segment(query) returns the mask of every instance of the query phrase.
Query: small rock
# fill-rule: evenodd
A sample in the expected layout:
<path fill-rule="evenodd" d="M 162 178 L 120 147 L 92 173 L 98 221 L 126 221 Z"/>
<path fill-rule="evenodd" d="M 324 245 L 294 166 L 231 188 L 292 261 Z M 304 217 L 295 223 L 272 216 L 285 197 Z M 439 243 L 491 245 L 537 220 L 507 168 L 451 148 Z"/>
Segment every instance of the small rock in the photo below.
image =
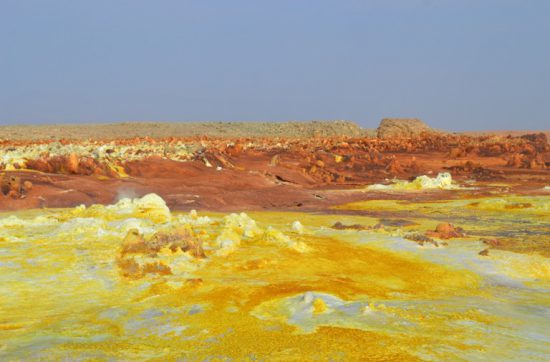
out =
<path fill-rule="evenodd" d="M 488 256 L 489 254 L 489 248 L 487 248 L 483 250 L 478 253 L 478 255 L 483 256 Z"/>
<path fill-rule="evenodd" d="M 423 246 L 427 243 L 430 244 L 435 245 L 433 246 L 438 247 L 439 245 L 436 241 L 429 237 L 425 235 L 418 233 L 410 233 L 405 236 L 405 239 L 413 241 L 417 243 L 418 245 Z"/>
<path fill-rule="evenodd" d="M 448 239 L 458 237 L 464 237 L 465 235 L 464 231 L 461 227 L 456 227 L 452 224 L 448 223 L 439 223 L 434 231 L 430 231 L 426 232 L 426 236 L 435 237 L 442 239 Z"/>
<path fill-rule="evenodd" d="M 29 192 L 33 187 L 33 183 L 31 181 L 27 180 L 23 182 L 23 191 L 25 192 Z"/>
<path fill-rule="evenodd" d="M 357 230 L 366 230 L 370 228 L 363 225 L 358 224 L 348 225 L 344 225 L 344 224 L 340 222 L 336 222 L 332 227 L 333 229 L 340 230 L 350 229 Z"/>

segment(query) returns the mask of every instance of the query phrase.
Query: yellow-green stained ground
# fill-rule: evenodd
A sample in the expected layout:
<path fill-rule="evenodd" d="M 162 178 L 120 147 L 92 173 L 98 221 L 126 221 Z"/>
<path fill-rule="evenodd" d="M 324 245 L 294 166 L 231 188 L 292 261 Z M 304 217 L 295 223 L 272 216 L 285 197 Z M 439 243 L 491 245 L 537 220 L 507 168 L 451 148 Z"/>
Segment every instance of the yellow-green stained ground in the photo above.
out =
<path fill-rule="evenodd" d="M 500 242 L 499 249 L 525 253 L 536 253 L 550 258 L 550 196 L 519 196 L 511 195 L 471 199 L 447 200 L 440 200 L 432 202 L 414 202 L 403 200 L 374 200 L 347 204 L 334 208 L 343 211 L 356 211 L 375 214 L 381 217 L 398 218 L 403 218 L 418 224 L 404 229 L 418 229 L 423 230 L 434 229 L 439 222 L 450 222 L 465 229 L 470 239 L 491 238 L 498 238 Z"/>
<path fill-rule="evenodd" d="M 216 213 L 170 213 L 159 198 L 126 201 L 111 207 L 98 206 L 65 210 L 38 210 L 0 215 L 0 360 L 227 360 L 375 360 L 477 360 L 544 361 L 550 354 L 550 265 L 548 257 L 550 198 L 513 197 L 422 203 L 391 201 L 372 201 L 340 206 L 335 212 L 355 210 L 372 211 L 378 215 L 310 214 L 275 212 L 251 212 L 246 215 L 227 215 Z M 181 251 L 162 250 L 156 255 L 136 255 L 138 264 L 157 260 L 170 267 L 171 274 L 153 273 L 132 277 L 124 276 L 121 267 L 121 246 L 128 232 L 137 229 L 146 240 L 160 230 L 169 231 L 182 226 L 203 243 L 207 258 L 199 259 Z M 405 232 L 433 229 L 438 222 L 451 220 L 469 233 L 465 238 L 449 240 L 445 247 L 423 247 L 403 238 Z M 523 236 L 534 253 L 520 253 L 491 249 L 488 257 L 477 255 L 485 246 L 479 239 L 482 235 L 514 239 L 519 244 Z M 332 230 L 334 222 L 372 226 L 382 219 L 411 221 L 409 226 L 389 226 L 382 230 Z"/>

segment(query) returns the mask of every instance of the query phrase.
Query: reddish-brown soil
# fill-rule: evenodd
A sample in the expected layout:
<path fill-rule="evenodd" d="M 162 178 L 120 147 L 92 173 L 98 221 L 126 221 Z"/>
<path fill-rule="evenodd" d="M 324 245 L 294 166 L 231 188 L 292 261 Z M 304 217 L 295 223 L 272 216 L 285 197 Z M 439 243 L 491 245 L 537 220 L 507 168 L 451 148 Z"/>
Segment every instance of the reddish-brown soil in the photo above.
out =
<path fill-rule="evenodd" d="M 170 208 L 178 210 L 199 209 L 217 210 L 270 209 L 313 210 L 358 199 L 379 198 L 429 198 L 432 193 L 394 195 L 359 192 L 365 185 L 384 182 L 391 178 L 410 179 L 423 174 L 435 176 L 438 172 L 450 172 L 457 182 L 475 182 L 477 190 L 468 192 L 470 198 L 504 189 L 521 194 L 543 193 L 542 188 L 550 184 L 550 146 L 544 133 L 512 137 L 445 135 L 426 134 L 415 138 L 394 138 L 390 139 L 337 137 L 289 139 L 275 138 L 235 138 L 229 139 L 181 138 L 147 139 L 153 143 L 172 144 L 183 141 L 197 146 L 186 162 L 167 159 L 155 156 L 132 161 L 121 158 L 109 161 L 124 169 L 129 177 L 120 177 L 101 160 L 74 154 L 51 156 L 44 154 L 34 159 L 30 159 L 18 170 L 1 172 L 0 210 L 11 210 L 42 207 L 70 207 L 80 204 L 111 203 L 122 197 L 137 196 L 153 192 L 164 198 Z M 9 141 L 1 141 L 5 150 L 52 141 Z M 143 139 L 115 140 L 119 144 L 139 144 Z M 455 193 L 460 198 L 461 192 Z"/>

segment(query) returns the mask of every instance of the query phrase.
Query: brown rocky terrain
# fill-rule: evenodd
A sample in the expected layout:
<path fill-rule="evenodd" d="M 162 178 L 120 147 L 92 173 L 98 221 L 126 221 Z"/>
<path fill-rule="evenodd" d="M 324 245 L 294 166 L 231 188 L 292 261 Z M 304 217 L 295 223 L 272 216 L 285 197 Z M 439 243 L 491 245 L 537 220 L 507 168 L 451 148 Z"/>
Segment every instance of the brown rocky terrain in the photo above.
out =
<path fill-rule="evenodd" d="M 490 191 L 493 183 L 506 184 L 508 189 L 518 193 L 537 193 L 550 183 L 550 147 L 546 135 L 542 133 L 514 137 L 488 136 L 473 137 L 464 135 L 422 132 L 418 136 L 383 138 L 361 136 L 285 137 L 173 137 L 161 138 L 145 137 L 87 141 L 69 140 L 5 140 L 0 142 L 2 156 L 0 210 L 42 207 L 68 207 L 80 204 L 109 203 L 127 193 L 137 196 L 153 191 L 166 199 L 171 209 L 208 209 L 212 210 L 320 208 L 358 198 L 381 197 L 361 191 L 365 186 L 395 178 L 410 180 L 419 175 L 435 175 L 440 172 L 449 172 L 457 182 L 475 182 L 478 195 Z M 388 121 L 383 121 L 380 128 L 388 127 Z M 338 123 L 333 130 L 347 125 Z M 405 128 L 411 125 L 407 120 Z"/>
<path fill-rule="evenodd" d="M 388 219 L 407 216 L 396 212 L 379 213 L 375 210 L 340 210 L 332 207 L 352 202 L 367 200 L 396 200 L 415 203 L 457 199 L 472 199 L 505 195 L 548 195 L 550 183 L 550 146 L 547 135 L 543 132 L 514 135 L 483 135 L 477 136 L 436 132 L 422 125 L 419 132 L 413 129 L 417 121 L 384 120 L 378 129 L 381 137 L 369 136 L 358 127 L 342 122 L 334 124 L 278 125 L 259 136 L 219 136 L 119 137 L 119 133 L 101 133 L 105 138 L 86 139 L 91 129 L 87 128 L 69 138 L 8 138 L 0 141 L 0 211 L 40 208 L 74 207 L 83 204 L 111 204 L 124 197 L 139 197 L 153 192 L 161 196 L 171 210 L 243 211 L 262 210 L 300 211 L 335 215 L 335 229 L 375 230 L 395 227 L 386 220 L 372 227 L 337 223 L 338 214 L 366 215 Z M 422 175 L 434 178 L 440 173 L 450 173 L 456 187 L 412 192 L 369 187 L 374 184 L 390 184 L 397 179 L 409 182 Z M 425 232 L 416 231 L 405 237 L 421 245 L 445 246 L 446 239 L 464 236 L 461 227 L 451 220 Z M 487 247 L 526 252 L 536 250 L 544 256 L 548 253 L 545 242 L 528 246 L 517 238 L 499 238 L 498 242 L 491 242 Z M 136 277 L 150 273 L 169 273 L 164 265 L 137 265 L 124 255 L 119 266 Z M 283 129 L 294 134 L 290 137 L 276 133 Z M 393 137 L 384 137 L 385 132 L 392 133 Z M 514 208 L 531 205 L 513 204 Z"/>

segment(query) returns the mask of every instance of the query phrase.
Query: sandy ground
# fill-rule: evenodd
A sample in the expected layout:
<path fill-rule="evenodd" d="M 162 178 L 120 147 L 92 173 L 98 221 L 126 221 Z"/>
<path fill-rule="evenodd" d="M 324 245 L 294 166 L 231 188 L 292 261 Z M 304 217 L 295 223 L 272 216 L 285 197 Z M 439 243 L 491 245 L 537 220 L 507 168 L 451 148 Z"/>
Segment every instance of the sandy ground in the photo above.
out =
<path fill-rule="evenodd" d="M 366 135 L 375 135 L 374 130 L 363 129 L 353 122 L 345 121 L 311 121 L 309 122 L 130 122 L 103 124 L 24 125 L 0 126 L 0 139 L 19 140 L 60 139 L 113 139 L 143 137 L 163 138 L 168 137 L 192 137 L 197 136 L 220 137 L 301 137 L 351 136 L 356 137 Z"/>

